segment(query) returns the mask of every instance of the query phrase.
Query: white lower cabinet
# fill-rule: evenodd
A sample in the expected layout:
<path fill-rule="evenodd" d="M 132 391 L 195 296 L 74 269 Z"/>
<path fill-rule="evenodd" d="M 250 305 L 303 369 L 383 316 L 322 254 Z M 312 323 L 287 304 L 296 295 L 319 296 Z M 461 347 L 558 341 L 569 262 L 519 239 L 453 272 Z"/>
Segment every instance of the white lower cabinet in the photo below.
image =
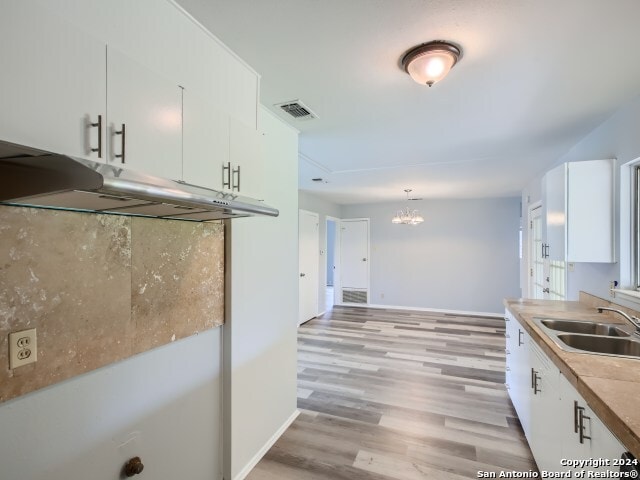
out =
<path fill-rule="evenodd" d="M 506 323 L 506 350 L 507 364 L 506 381 L 510 396 L 526 437 L 530 438 L 531 401 L 529 392 L 530 386 L 530 373 L 529 350 L 530 339 L 528 334 L 516 319 L 508 312 L 505 317 Z"/>
<path fill-rule="evenodd" d="M 529 346 L 530 358 L 530 368 L 531 382 L 529 393 L 531 400 L 531 433 L 528 438 L 535 459 L 539 469 L 549 471 L 558 471 L 560 467 L 558 460 L 558 454 L 561 449 L 561 436 L 557 434 L 557 427 L 560 423 L 561 413 L 558 407 L 559 397 L 559 380 L 560 372 L 551 361 L 533 341 Z"/>
<path fill-rule="evenodd" d="M 618 459 L 626 449 L 591 410 L 583 398 L 536 343 L 531 338 L 514 316 L 506 311 L 506 380 L 508 391 L 539 469 L 550 472 L 583 471 L 602 472 L 606 470 L 619 471 L 617 466 L 599 466 L 591 459 Z"/>
<path fill-rule="evenodd" d="M 589 407 L 584 399 L 564 376 L 560 375 L 559 387 L 561 416 L 559 424 L 560 428 L 559 435 L 562 439 L 562 458 L 572 460 L 605 459 L 618 459 L 626 449 L 608 429 Z M 569 469 L 575 471 L 587 471 L 600 472 L 608 468 L 587 464 L 582 466 L 575 466 Z M 611 466 L 610 470 L 619 470 Z"/>

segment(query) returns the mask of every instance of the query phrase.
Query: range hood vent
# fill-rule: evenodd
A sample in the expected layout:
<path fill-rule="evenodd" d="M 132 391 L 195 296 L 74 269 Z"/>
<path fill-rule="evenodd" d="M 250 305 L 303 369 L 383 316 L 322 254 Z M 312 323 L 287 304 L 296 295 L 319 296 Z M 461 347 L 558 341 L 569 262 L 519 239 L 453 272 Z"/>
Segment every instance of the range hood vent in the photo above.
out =
<path fill-rule="evenodd" d="M 165 179 L 109 164 L 40 151 L 0 141 L 0 204 L 72 210 L 124 215 L 132 215 L 191 221 L 208 221 L 257 215 L 278 216 L 279 212 L 260 201 L 230 193 L 192 185 L 184 182 Z"/>

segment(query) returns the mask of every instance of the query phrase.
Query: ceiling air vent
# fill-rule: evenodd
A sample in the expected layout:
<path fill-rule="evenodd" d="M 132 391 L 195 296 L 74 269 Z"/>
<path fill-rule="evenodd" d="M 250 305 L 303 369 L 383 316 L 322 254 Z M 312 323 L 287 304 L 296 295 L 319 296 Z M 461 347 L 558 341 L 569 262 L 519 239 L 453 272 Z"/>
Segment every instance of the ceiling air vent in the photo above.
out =
<path fill-rule="evenodd" d="M 298 100 L 289 101 L 275 105 L 293 117 L 298 120 L 306 120 L 314 118 L 317 118 L 317 115 L 313 112 L 308 107 Z"/>

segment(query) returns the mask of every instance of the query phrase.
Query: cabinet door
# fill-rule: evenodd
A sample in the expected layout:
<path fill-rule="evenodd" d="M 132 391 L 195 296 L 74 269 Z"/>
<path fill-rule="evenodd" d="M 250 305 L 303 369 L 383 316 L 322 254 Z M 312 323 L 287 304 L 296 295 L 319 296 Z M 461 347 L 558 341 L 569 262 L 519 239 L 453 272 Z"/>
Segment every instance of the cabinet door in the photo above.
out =
<path fill-rule="evenodd" d="M 566 235 L 567 217 L 566 213 L 567 205 L 567 164 L 563 164 L 546 173 L 543 179 L 543 207 L 544 211 L 543 234 L 543 238 L 548 247 L 549 260 L 564 261 L 566 252 Z"/>
<path fill-rule="evenodd" d="M 228 110 L 232 117 L 236 118 L 254 130 L 258 128 L 257 121 L 257 112 L 259 93 L 259 76 L 247 66 L 234 56 L 228 55 L 224 57 L 227 76 L 227 97 L 226 101 Z"/>
<path fill-rule="evenodd" d="M 576 262 L 615 262 L 614 235 L 614 229 L 613 160 L 591 160 L 593 161 L 573 162 L 568 164 L 567 218 L 568 222 L 567 239 L 567 261 Z"/>
<path fill-rule="evenodd" d="M 531 422 L 531 435 L 529 439 L 531 449 L 539 469 L 550 471 L 558 471 L 562 469 L 560 463 L 561 438 L 556 431 L 561 419 L 561 413 L 558 408 L 560 399 L 559 388 L 559 371 L 550 360 L 533 341 L 529 347 L 532 381 L 530 392 L 531 404 L 531 417 L 536 420 Z"/>
<path fill-rule="evenodd" d="M 229 160 L 229 116 L 225 113 L 215 109 L 210 103 L 185 90 L 183 94 L 183 180 L 190 183 L 218 190 L 223 190 L 222 168 Z M 228 177 L 225 171 L 225 182 Z"/>
<path fill-rule="evenodd" d="M 135 170 L 170 179 L 182 179 L 182 92 L 180 87 L 138 64 L 120 52 L 112 48 L 108 48 L 107 63 L 108 84 L 107 89 L 108 135 L 108 160 Z M 121 133 L 125 125 L 125 136 Z"/>
<path fill-rule="evenodd" d="M 507 365 L 509 368 L 509 393 L 526 437 L 529 439 L 530 435 L 531 416 L 530 395 L 531 376 L 528 350 L 530 339 L 527 333 L 517 320 L 508 311 L 506 316 L 507 322 L 506 330 L 507 336 Z"/>
<path fill-rule="evenodd" d="M 611 459 L 619 458 L 626 449 L 591 410 L 584 399 L 562 374 L 560 376 L 561 414 L 560 435 L 562 439 L 562 458 L 577 460 L 600 459 Z M 599 467 L 586 466 L 581 468 L 576 467 L 572 471 L 602 471 L 607 467 Z M 583 441 L 580 441 L 580 409 L 582 409 Z"/>
<path fill-rule="evenodd" d="M 232 166 L 236 173 L 232 172 L 232 190 L 242 195 L 252 197 L 258 199 L 262 199 L 263 166 L 261 142 L 261 136 L 257 130 L 232 117 L 230 121 L 230 159 Z M 240 169 L 239 173 L 236 172 L 239 167 Z"/>
<path fill-rule="evenodd" d="M 0 20 L 0 57 L 2 61 L 0 80 L 1 109 L 0 114 L 0 139 L 45 150 L 99 161 L 98 152 L 92 152 L 92 148 L 98 148 L 98 128 L 90 125 L 98 122 L 98 115 L 102 115 L 105 122 L 105 45 L 43 8 L 38 8 L 30 1 L 10 1 L 3 4 Z"/>

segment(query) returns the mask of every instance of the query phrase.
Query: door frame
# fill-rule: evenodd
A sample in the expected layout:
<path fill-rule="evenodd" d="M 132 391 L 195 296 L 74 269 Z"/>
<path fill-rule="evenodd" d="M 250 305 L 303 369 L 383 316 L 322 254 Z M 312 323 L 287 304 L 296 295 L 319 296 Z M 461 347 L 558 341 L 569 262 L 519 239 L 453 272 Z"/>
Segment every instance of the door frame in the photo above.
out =
<path fill-rule="evenodd" d="M 334 263 L 333 288 L 334 292 L 333 297 L 333 305 L 339 305 L 338 299 L 340 298 L 338 294 L 341 288 L 340 267 L 340 254 L 341 250 L 340 245 L 341 237 L 340 233 L 341 219 L 333 216 L 325 215 L 325 234 L 324 251 L 328 252 L 328 229 L 326 228 L 328 221 L 332 221 L 336 224 L 334 239 Z M 325 280 L 324 291 L 325 299 L 327 286 Z"/>
<path fill-rule="evenodd" d="M 370 225 L 371 223 L 370 218 L 361 217 L 359 218 L 349 218 L 340 220 L 340 227 L 342 227 L 342 222 L 366 221 L 367 229 L 367 288 L 367 304 L 355 304 L 351 303 L 345 304 L 341 301 L 341 296 L 340 301 L 333 304 L 338 305 L 355 306 L 362 305 L 369 305 L 371 302 L 371 256 Z M 342 271 L 340 271 L 340 293 L 342 286 L 342 280 L 341 275 Z M 342 228 L 340 228 L 339 240 L 342 240 L 341 232 Z M 342 267 L 342 261 L 340 257 L 340 264 Z M 342 253 L 342 249 L 340 246 L 340 254 Z M 334 295 L 337 293 L 334 289 Z M 334 278 L 334 284 L 335 282 L 335 276 Z"/>

